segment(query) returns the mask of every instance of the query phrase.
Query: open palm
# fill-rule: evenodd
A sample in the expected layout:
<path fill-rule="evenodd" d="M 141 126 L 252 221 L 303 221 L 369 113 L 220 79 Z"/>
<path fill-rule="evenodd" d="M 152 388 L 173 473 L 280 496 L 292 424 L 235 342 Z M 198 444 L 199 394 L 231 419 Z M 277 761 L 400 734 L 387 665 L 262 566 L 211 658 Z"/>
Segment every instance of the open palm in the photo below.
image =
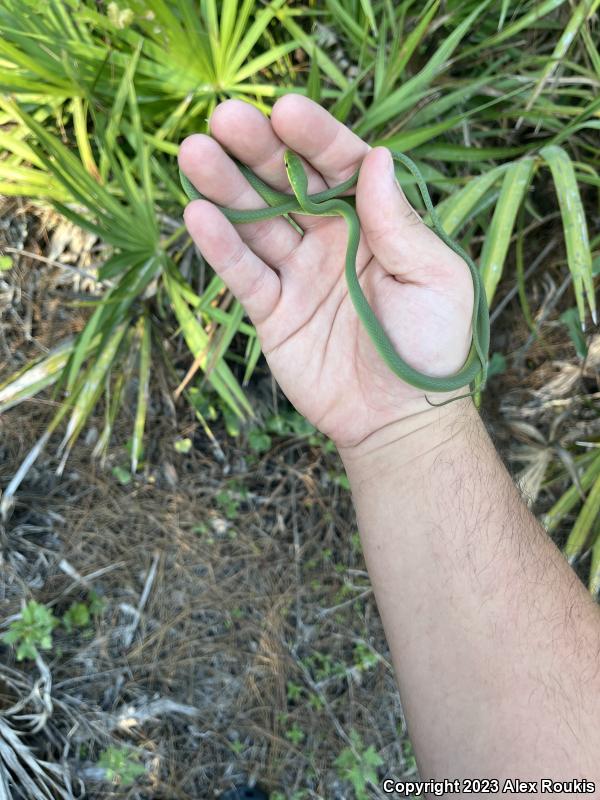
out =
<path fill-rule="evenodd" d="M 280 190 L 289 190 L 283 157 L 286 147 L 303 156 L 309 178 L 310 194 L 339 184 L 361 167 L 355 202 L 362 228 L 357 267 L 364 293 L 402 358 L 420 371 L 435 376 L 450 375 L 463 365 L 469 348 L 473 293 L 471 277 L 464 262 L 421 222 L 395 181 L 391 158 L 384 148 L 372 149 L 318 105 L 300 95 L 287 95 L 276 102 L 270 121 L 251 105 L 231 99 L 218 106 L 211 119 L 211 137 L 195 134 L 181 143 L 179 166 L 203 195 L 220 205 L 244 210 L 265 205 L 238 169 L 228 153 L 247 164 L 261 179 Z M 351 447 L 389 424 L 429 407 L 423 392 L 401 381 L 380 359 L 349 298 L 343 271 L 348 229 L 341 218 L 294 215 L 303 235 L 281 217 L 262 222 L 232 225 L 211 202 L 196 199 L 184 211 L 187 226 L 202 254 L 242 303 L 256 327 L 266 358 L 275 377 L 292 404 L 340 447 Z M 445 396 L 434 395 L 434 403 Z"/>

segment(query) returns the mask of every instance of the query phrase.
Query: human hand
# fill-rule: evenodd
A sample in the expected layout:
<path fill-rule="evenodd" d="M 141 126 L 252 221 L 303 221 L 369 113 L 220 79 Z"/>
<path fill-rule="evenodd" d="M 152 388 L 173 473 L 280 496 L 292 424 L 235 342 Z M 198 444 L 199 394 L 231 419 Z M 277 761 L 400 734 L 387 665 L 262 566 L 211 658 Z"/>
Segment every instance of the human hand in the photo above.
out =
<path fill-rule="evenodd" d="M 227 153 L 248 165 L 259 177 L 280 191 L 290 191 L 282 155 L 288 147 L 304 158 L 311 194 L 342 183 L 360 167 L 355 206 L 361 223 L 361 240 L 357 257 L 357 270 L 364 293 L 401 357 L 418 370 L 435 377 L 455 373 L 464 363 L 470 346 L 473 288 L 467 265 L 420 220 L 396 182 L 391 158 L 386 148 L 371 148 L 317 104 L 301 96 L 290 94 L 275 102 L 270 121 L 251 105 L 231 99 L 218 106 L 210 119 L 211 135 L 191 135 L 180 145 L 179 167 L 203 195 L 222 206 L 245 210 L 265 205 Z M 185 222 L 200 251 L 244 306 L 256 329 L 272 373 L 293 405 L 342 449 L 352 449 L 389 426 L 433 409 L 422 391 L 401 381 L 379 357 L 350 300 L 343 271 L 348 229 L 342 218 L 293 215 L 305 234 L 300 234 L 283 218 L 233 226 L 209 200 L 195 200 L 185 208 Z M 446 399 L 451 395 L 435 395 L 432 402 Z"/>

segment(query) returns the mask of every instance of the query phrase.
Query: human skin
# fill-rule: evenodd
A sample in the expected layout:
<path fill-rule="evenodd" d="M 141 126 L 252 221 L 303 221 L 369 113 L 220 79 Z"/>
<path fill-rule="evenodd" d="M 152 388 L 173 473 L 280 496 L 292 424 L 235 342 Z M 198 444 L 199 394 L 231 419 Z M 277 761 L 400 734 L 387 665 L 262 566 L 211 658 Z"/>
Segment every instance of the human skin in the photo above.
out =
<path fill-rule="evenodd" d="M 181 143 L 179 167 L 208 200 L 195 200 L 185 208 L 185 222 L 199 250 L 245 307 L 256 328 L 271 371 L 292 404 L 337 445 L 350 481 L 367 566 L 389 644 L 417 762 L 423 778 L 586 778 L 596 781 L 600 798 L 600 610 L 524 504 L 497 454 L 470 398 L 434 408 L 419 390 L 402 382 L 379 358 L 350 301 L 344 279 L 346 227 L 344 220 L 295 215 L 303 236 L 282 218 L 233 226 L 213 204 L 242 209 L 261 207 L 263 202 L 238 171 L 230 154 L 247 164 L 261 178 L 280 190 L 289 190 L 282 154 L 287 147 L 305 158 L 311 193 L 339 184 L 360 167 L 355 203 L 362 228 L 357 267 L 364 293 L 403 359 L 419 370 L 438 377 L 456 372 L 464 363 L 470 344 L 473 289 L 467 265 L 420 220 L 395 180 L 388 151 L 370 147 L 318 105 L 300 95 L 287 95 L 276 101 L 270 120 L 249 104 L 230 99 L 217 107 L 210 120 L 211 137 L 195 134 Z M 434 395 L 434 403 L 451 395 Z"/>

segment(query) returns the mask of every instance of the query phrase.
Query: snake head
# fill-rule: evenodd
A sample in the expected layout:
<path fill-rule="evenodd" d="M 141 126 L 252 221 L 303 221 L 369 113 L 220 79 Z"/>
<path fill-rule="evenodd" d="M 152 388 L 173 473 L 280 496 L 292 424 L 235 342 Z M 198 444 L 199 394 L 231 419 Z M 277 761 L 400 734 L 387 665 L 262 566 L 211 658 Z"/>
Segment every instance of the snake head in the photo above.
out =
<path fill-rule="evenodd" d="M 308 189 L 308 178 L 301 159 L 297 154 L 290 150 L 286 150 L 284 154 L 284 160 L 286 171 L 290 185 L 294 194 L 302 206 L 303 198 L 307 197 Z"/>

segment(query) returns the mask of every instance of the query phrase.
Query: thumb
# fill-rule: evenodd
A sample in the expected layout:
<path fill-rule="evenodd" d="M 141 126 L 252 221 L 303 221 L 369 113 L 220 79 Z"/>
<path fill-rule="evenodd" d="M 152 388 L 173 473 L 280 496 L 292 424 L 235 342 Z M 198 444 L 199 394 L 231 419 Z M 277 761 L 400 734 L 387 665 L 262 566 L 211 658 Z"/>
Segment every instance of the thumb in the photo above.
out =
<path fill-rule="evenodd" d="M 356 208 L 364 235 L 372 253 L 387 271 L 414 283 L 429 283 L 432 277 L 438 273 L 441 266 L 447 268 L 449 259 L 453 262 L 457 257 L 421 219 L 408 201 L 395 176 L 394 163 L 390 151 L 383 147 L 375 147 L 368 152 L 361 165 L 356 192 Z"/>

